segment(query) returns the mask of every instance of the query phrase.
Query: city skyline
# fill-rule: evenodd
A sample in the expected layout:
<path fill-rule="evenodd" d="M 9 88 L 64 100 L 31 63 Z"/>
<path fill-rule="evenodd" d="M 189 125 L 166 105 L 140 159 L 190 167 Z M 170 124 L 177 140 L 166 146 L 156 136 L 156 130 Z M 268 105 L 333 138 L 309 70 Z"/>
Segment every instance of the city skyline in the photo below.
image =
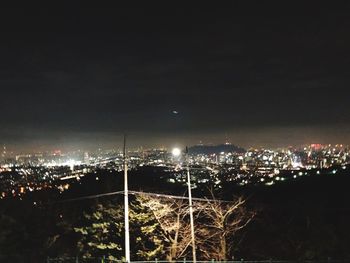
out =
<path fill-rule="evenodd" d="M 350 2 L 292 1 L 186 1 L 145 1 L 121 2 L 100 6 L 72 1 L 68 4 L 51 1 L 48 6 L 36 5 L 1 8 L 0 25 L 0 262 L 83 262 L 168 263 L 317 262 L 350 262 L 350 191 L 350 109 L 349 105 L 350 89 Z"/>
<path fill-rule="evenodd" d="M 247 149 L 252 148 L 268 148 L 273 149 L 291 147 L 300 147 L 304 145 L 316 144 L 333 145 L 339 144 L 350 145 L 347 134 L 350 130 L 345 125 L 337 129 L 328 128 L 323 130 L 317 127 L 292 128 L 281 128 L 277 129 L 261 128 L 254 131 L 244 130 L 233 132 L 222 132 L 210 133 L 199 136 L 196 132 L 191 134 L 185 133 L 179 133 L 174 135 L 154 134 L 146 133 L 142 135 L 135 133 L 128 133 L 128 145 L 130 149 L 147 148 L 161 148 L 159 147 L 171 148 L 177 146 L 183 147 L 201 144 L 208 145 L 212 145 L 223 144 L 227 142 Z M 57 136 L 45 140 L 40 136 L 36 135 L 27 140 L 23 139 L 15 142 L 11 140 L 0 142 L 9 149 L 16 152 L 28 152 L 51 151 L 59 149 L 67 151 L 82 150 L 113 149 L 122 148 L 123 138 L 123 134 L 102 133 L 92 134 L 87 134 L 81 133 L 74 135 L 71 134 L 66 137 L 60 133 L 56 133 Z"/>

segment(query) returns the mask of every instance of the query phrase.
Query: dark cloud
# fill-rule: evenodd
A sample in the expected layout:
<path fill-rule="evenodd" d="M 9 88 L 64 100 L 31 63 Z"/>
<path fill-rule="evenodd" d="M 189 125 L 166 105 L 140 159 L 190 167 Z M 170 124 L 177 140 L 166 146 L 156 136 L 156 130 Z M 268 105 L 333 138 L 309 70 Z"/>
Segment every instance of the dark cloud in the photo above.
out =
<path fill-rule="evenodd" d="M 2 40 L 0 44 L 1 127 L 0 136 L 5 143 L 34 141 L 48 145 L 64 140 L 68 145 L 70 140 L 86 143 L 93 137 L 102 136 L 106 141 L 123 132 L 134 133 L 139 143 L 156 144 L 177 139 L 192 138 L 194 144 L 198 138 L 215 136 L 222 140 L 224 132 L 238 140 L 247 141 L 242 132 L 252 135 L 252 143 L 259 144 L 259 138 L 268 145 L 293 144 L 304 140 L 302 130 L 314 130 L 315 138 L 310 134 L 308 140 L 335 140 L 329 130 L 336 130 L 340 127 L 346 127 L 350 120 L 350 109 L 347 105 L 349 78 L 350 43 L 348 6 L 324 5 L 309 3 L 301 5 L 281 5 L 248 2 L 207 5 L 191 4 L 171 6 L 121 6 L 114 8 L 100 8 L 83 9 L 73 5 L 69 9 L 52 8 L 32 10 L 26 9 L 11 9 L 2 11 Z M 280 131 L 296 131 L 296 136 L 282 137 Z M 260 133 L 261 129 L 268 130 L 272 140 L 266 140 L 268 132 Z M 344 128 L 343 140 L 350 143 Z M 170 113 L 175 109 L 181 113 L 175 116 Z"/>

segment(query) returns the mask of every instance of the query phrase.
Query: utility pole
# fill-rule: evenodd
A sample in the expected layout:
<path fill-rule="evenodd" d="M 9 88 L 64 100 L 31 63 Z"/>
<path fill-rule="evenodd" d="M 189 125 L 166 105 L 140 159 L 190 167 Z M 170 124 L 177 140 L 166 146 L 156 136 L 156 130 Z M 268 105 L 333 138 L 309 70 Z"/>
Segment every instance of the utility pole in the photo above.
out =
<path fill-rule="evenodd" d="M 189 206 L 190 219 L 191 233 L 192 252 L 192 257 L 193 263 L 196 263 L 196 255 L 195 236 L 194 227 L 193 208 L 192 200 L 191 187 L 191 182 L 189 164 L 188 149 L 186 146 L 186 153 L 187 171 L 187 180 L 188 188 Z"/>
<path fill-rule="evenodd" d="M 188 148 L 186 147 L 184 158 L 186 163 L 187 169 L 187 176 L 188 194 L 190 219 L 191 235 L 192 253 L 192 257 L 193 263 L 196 263 L 196 255 L 195 236 L 194 227 L 193 208 L 192 200 L 191 187 L 191 182 L 189 165 L 189 161 Z M 172 151 L 173 156 L 175 157 L 179 157 L 181 154 L 181 150 L 178 148 L 174 148 Z"/>
<path fill-rule="evenodd" d="M 123 154 L 124 174 L 124 211 L 125 231 L 125 259 L 126 263 L 130 263 L 130 246 L 129 227 L 129 210 L 128 191 L 128 181 L 127 166 L 126 147 L 126 135 L 124 135 L 124 141 Z"/>

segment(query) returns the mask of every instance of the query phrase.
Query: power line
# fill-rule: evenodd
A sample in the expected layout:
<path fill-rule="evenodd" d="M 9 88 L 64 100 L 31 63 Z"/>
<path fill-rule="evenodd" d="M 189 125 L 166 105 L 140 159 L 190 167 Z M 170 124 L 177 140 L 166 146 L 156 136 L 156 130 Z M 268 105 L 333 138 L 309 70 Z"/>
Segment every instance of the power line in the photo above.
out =
<path fill-rule="evenodd" d="M 58 201 L 55 203 L 62 203 L 78 201 L 90 199 L 94 199 L 99 197 L 110 196 L 120 194 L 124 194 L 124 191 L 115 191 L 117 192 L 112 192 L 100 194 L 85 196 L 76 198 L 61 200 L 63 201 Z"/>
<path fill-rule="evenodd" d="M 165 194 L 153 193 L 145 192 L 133 191 L 129 191 L 130 194 L 138 195 L 137 194 L 152 196 L 169 198 L 174 199 L 188 200 L 189 198 L 190 197 L 183 196 L 169 195 Z M 200 198 L 196 198 L 192 197 L 192 200 L 197 201 L 214 202 L 220 202 L 229 203 L 234 201 L 223 200 L 215 199 Z"/>
<path fill-rule="evenodd" d="M 67 199 L 60 201 L 54 202 L 57 203 L 62 203 L 78 201 L 90 199 L 93 199 L 106 196 L 118 195 L 119 194 L 124 194 L 124 191 L 115 191 L 117 192 L 112 192 L 100 194 L 85 196 L 79 197 L 77 198 Z M 162 197 L 172 199 L 184 200 L 188 200 L 189 198 L 185 196 L 170 195 L 164 194 L 155 193 L 138 191 L 128 191 L 129 194 L 136 195 L 144 195 L 158 197 Z M 208 202 L 212 202 L 231 203 L 235 201 L 221 200 L 217 199 L 199 198 L 192 198 L 192 200 L 197 201 Z"/>

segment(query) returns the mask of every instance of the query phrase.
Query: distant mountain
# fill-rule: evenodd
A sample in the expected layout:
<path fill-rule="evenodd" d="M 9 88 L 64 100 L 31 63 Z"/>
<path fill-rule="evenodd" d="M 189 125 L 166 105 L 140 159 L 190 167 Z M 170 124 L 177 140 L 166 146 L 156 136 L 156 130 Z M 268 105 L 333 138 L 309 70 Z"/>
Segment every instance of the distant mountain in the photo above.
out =
<path fill-rule="evenodd" d="M 245 151 L 246 150 L 242 148 L 235 145 L 229 144 L 222 144 L 220 145 L 197 145 L 189 147 L 188 151 L 189 151 L 190 154 L 211 154 L 215 153 L 217 154 L 223 152 L 231 152 L 244 153 Z"/>

